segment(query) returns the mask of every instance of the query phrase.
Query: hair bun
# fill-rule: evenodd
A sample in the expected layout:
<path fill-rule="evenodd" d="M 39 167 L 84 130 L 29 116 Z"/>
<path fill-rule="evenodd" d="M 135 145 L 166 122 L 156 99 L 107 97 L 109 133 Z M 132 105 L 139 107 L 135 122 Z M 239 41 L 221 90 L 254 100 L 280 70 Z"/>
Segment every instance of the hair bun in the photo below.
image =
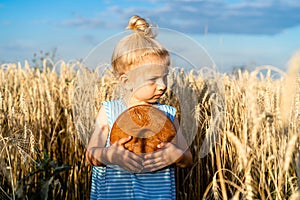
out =
<path fill-rule="evenodd" d="M 148 23 L 145 19 L 140 17 L 141 16 L 135 15 L 131 17 L 126 28 L 126 29 L 130 29 L 137 33 L 144 33 L 144 35 L 148 37 L 155 38 L 156 36 L 156 34 L 153 34 L 152 30 L 151 29 L 153 28 L 151 24 Z"/>

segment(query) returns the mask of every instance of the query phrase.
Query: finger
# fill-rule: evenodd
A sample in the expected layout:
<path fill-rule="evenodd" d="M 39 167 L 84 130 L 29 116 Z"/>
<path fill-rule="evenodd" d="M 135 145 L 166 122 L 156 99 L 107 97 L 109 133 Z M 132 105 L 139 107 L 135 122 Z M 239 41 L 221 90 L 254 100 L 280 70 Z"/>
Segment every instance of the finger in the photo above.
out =
<path fill-rule="evenodd" d="M 148 159 L 143 162 L 143 165 L 145 168 L 149 168 L 154 166 L 159 165 L 163 162 L 162 157 L 158 157 L 154 158 Z"/>
<path fill-rule="evenodd" d="M 143 165 L 133 160 L 129 159 L 125 162 L 119 163 L 118 165 L 125 170 L 131 172 L 138 172 L 142 171 L 143 167 Z"/>
<path fill-rule="evenodd" d="M 127 142 L 131 140 L 132 137 L 130 135 L 129 137 L 123 138 L 121 138 L 118 142 L 118 144 L 123 145 Z"/>
<path fill-rule="evenodd" d="M 173 143 L 167 142 L 163 142 L 157 145 L 157 146 L 159 149 L 166 148 L 170 147 L 172 144 Z"/>
<path fill-rule="evenodd" d="M 125 163 L 122 165 L 120 165 L 120 167 L 127 171 L 132 172 L 141 171 L 141 168 L 143 167 L 137 167 L 133 165 L 132 165 L 129 163 Z"/>
<path fill-rule="evenodd" d="M 155 163 L 147 166 L 144 166 L 144 172 L 148 171 L 148 172 L 150 171 L 151 172 L 159 170 L 167 166 L 167 164 L 162 162 L 157 162 L 159 163 Z"/>
<path fill-rule="evenodd" d="M 126 162 L 130 165 L 135 167 L 138 168 L 143 168 L 144 164 L 143 166 L 143 160 L 132 159 L 128 159 Z"/>
<path fill-rule="evenodd" d="M 148 160 L 144 162 L 143 165 L 144 171 L 149 171 L 147 172 L 151 171 L 154 171 L 158 166 L 164 164 L 160 161 L 154 160 Z"/>
<path fill-rule="evenodd" d="M 136 163 L 129 162 L 125 163 L 125 169 L 130 172 L 134 172 L 137 173 L 142 171 L 143 170 L 143 166 L 137 163 Z"/>
<path fill-rule="evenodd" d="M 163 142 L 159 144 L 158 143 L 157 148 L 163 148 L 167 145 L 165 144 L 167 143 Z"/>
<path fill-rule="evenodd" d="M 126 154 L 124 156 L 128 158 L 126 161 L 126 163 L 127 163 L 132 166 L 137 168 L 141 168 L 143 167 L 143 163 L 144 159 L 143 160 L 142 156 L 138 155 L 127 150 L 126 149 Z"/>
<path fill-rule="evenodd" d="M 152 159 L 162 156 L 161 153 L 161 151 L 156 151 L 152 153 L 145 154 L 144 157 L 145 161 L 147 159 Z"/>
<path fill-rule="evenodd" d="M 140 162 L 144 161 L 144 156 L 141 154 L 137 154 L 133 152 L 126 149 L 126 153 L 123 155 L 125 156 L 138 161 L 142 161 Z"/>

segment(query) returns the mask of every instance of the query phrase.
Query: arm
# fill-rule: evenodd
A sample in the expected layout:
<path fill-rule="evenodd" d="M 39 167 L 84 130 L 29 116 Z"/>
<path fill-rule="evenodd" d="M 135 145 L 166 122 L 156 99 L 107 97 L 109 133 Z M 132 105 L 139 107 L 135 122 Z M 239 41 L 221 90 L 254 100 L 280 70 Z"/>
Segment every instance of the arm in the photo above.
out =
<path fill-rule="evenodd" d="M 186 140 L 182 134 L 179 125 L 177 117 L 174 121 L 175 126 L 177 131 L 176 140 L 176 146 L 180 149 L 182 150 L 181 155 L 175 162 L 176 166 L 183 168 L 191 166 L 193 164 L 193 160 L 192 155 L 190 151 L 189 147 L 186 141 Z M 178 155 L 180 155 L 179 153 Z"/>
<path fill-rule="evenodd" d="M 176 117 L 174 120 L 174 124 L 177 130 L 176 139 L 173 143 L 177 149 L 177 153 L 173 153 L 175 154 L 177 158 L 175 161 L 176 166 L 182 168 L 188 167 L 192 165 L 193 163 L 193 159 L 188 145 L 185 138 L 184 137 L 181 132 L 178 120 Z"/>
<path fill-rule="evenodd" d="M 155 171 L 163 168 L 170 165 L 175 164 L 179 167 L 184 168 L 192 165 L 192 155 L 190 151 L 187 143 L 185 139 L 180 130 L 178 120 L 176 119 L 175 118 L 174 122 L 177 132 L 176 138 L 171 142 L 167 143 L 162 143 L 158 145 L 159 150 L 155 152 L 150 154 L 146 154 L 144 158 L 145 158 L 144 167 L 145 168 L 150 171 Z"/>
<path fill-rule="evenodd" d="M 131 172 L 138 172 L 142 170 L 142 163 L 143 159 L 139 156 L 125 149 L 123 145 L 131 139 L 131 137 L 121 139 L 108 147 L 104 147 L 109 134 L 108 119 L 106 115 L 104 107 L 101 108 L 97 116 L 95 126 L 95 130 L 91 137 L 87 148 L 86 155 L 87 160 L 90 164 L 99 166 L 104 165 L 112 164 L 114 165 L 118 165 L 124 169 Z"/>
<path fill-rule="evenodd" d="M 99 166 L 104 165 L 108 162 L 106 157 L 105 154 L 105 145 L 108 135 L 109 130 L 108 121 L 105 111 L 104 107 L 101 107 L 99 112 L 97 115 L 95 123 L 95 128 L 93 133 L 90 139 L 86 152 L 86 159 L 89 164 Z"/>

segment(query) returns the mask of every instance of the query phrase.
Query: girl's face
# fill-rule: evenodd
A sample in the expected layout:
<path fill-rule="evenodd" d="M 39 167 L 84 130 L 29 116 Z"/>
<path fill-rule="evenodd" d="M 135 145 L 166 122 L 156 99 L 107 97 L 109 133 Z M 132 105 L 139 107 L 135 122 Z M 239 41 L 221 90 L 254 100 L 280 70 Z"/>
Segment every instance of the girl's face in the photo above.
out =
<path fill-rule="evenodd" d="M 159 60 L 152 60 L 150 64 L 142 64 L 127 73 L 127 79 L 124 85 L 126 86 L 128 92 L 127 97 L 127 104 L 132 105 L 154 103 L 158 101 L 159 99 L 164 93 L 166 91 L 167 85 L 168 66 L 162 65 L 162 62 Z"/>

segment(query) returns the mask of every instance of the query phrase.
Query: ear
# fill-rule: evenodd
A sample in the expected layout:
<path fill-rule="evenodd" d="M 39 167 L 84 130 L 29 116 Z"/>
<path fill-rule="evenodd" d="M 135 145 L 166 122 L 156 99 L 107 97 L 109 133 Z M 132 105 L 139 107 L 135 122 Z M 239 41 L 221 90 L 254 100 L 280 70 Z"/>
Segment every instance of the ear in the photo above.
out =
<path fill-rule="evenodd" d="M 128 76 L 129 75 L 123 74 L 119 77 L 119 81 L 122 87 L 126 89 L 129 89 L 130 86 Z"/>

